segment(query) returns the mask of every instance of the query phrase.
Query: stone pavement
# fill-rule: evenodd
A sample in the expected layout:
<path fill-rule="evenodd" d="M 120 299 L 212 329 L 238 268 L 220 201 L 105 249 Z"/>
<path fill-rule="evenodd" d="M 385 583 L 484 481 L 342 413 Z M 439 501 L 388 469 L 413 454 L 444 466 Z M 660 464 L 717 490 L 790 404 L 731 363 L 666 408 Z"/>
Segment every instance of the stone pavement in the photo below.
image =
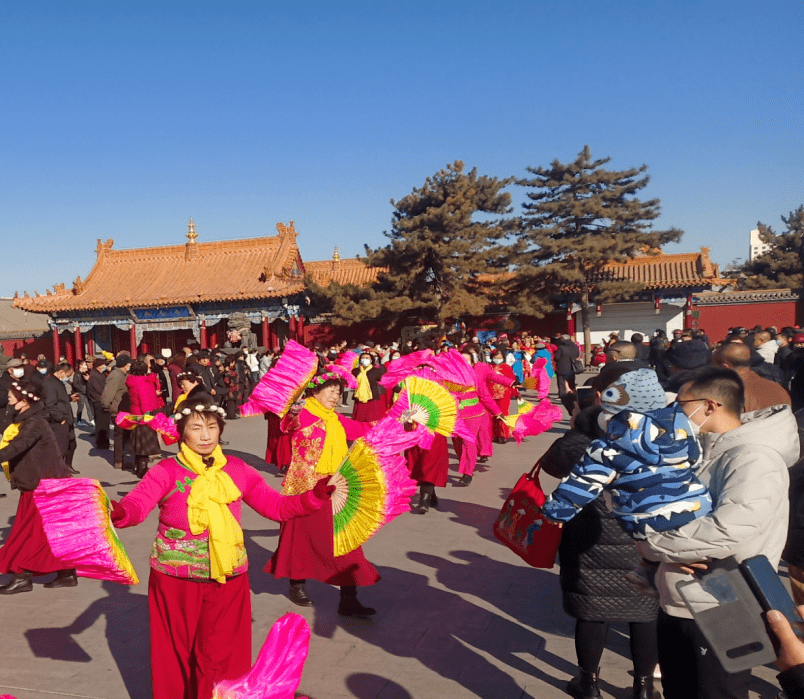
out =
<path fill-rule="evenodd" d="M 310 651 L 299 693 L 317 699 L 352 697 L 359 699 L 556 699 L 568 697 L 563 688 L 576 670 L 572 620 L 562 611 L 557 568 L 539 571 L 528 566 L 494 538 L 491 527 L 508 492 L 519 477 L 568 426 L 566 420 L 547 433 L 517 444 L 495 445 L 495 454 L 485 468 L 481 466 L 470 488 L 440 488 L 440 507 L 424 516 L 404 514 L 382 529 L 363 549 L 384 578 L 375 586 L 360 590 L 360 600 L 379 611 L 370 621 L 337 616 L 338 589 L 311 580 L 307 587 L 316 607 L 304 610 L 287 601 L 287 580 L 276 580 L 262 571 L 276 544 L 279 526 L 244 507 L 243 522 L 251 568 L 250 578 L 253 595 L 253 638 L 255 655 L 275 619 L 289 611 L 303 613 L 313 630 Z M 147 699 L 150 695 L 147 595 L 148 558 L 157 525 L 154 513 L 145 523 L 119 532 L 143 582 L 133 587 L 82 579 L 76 588 L 48 590 L 37 584 L 33 592 L 0 598 L 0 691 L 22 699 L 73 697 L 104 699 Z M 259 417 L 233 421 L 226 426 L 227 451 L 253 464 L 277 490 L 281 482 L 263 462 L 267 423 Z M 110 451 L 96 453 L 87 431 L 80 431 L 76 464 L 83 477 L 99 478 L 110 497 L 118 499 L 138 483 L 131 473 L 112 470 Z M 614 625 L 601 664 L 601 686 L 604 696 L 625 699 L 631 696 L 627 625 Z M 776 697 L 773 668 L 756 668 L 752 699 Z M 16 510 L 17 494 L 0 499 L 0 541 L 4 540 Z M 548 491 L 555 481 L 545 477 Z"/>

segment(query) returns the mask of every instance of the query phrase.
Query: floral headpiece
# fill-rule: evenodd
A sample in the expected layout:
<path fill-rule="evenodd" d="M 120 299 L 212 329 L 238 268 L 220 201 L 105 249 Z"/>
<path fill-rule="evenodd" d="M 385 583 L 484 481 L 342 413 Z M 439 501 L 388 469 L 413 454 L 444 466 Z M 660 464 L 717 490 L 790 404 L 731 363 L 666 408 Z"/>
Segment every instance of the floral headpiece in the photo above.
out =
<path fill-rule="evenodd" d="M 17 392 L 23 395 L 27 400 L 37 402 L 42 399 L 38 396 L 37 396 L 30 392 L 26 391 L 16 382 L 12 382 L 11 387 Z"/>
<path fill-rule="evenodd" d="M 330 381 L 335 381 L 344 382 L 345 380 L 343 376 L 337 372 L 333 371 L 327 371 L 317 375 L 312 378 L 307 387 L 310 389 L 314 389 L 320 387 Z"/>
<path fill-rule="evenodd" d="M 181 381 L 186 379 L 197 382 L 202 382 L 202 378 L 197 374 L 191 371 L 182 371 L 176 375 L 177 384 L 181 382 Z"/>
<path fill-rule="evenodd" d="M 222 418 L 226 416 L 226 411 L 222 408 L 218 406 L 210 404 L 198 404 L 192 407 L 184 407 L 172 416 L 173 421 L 177 421 L 184 417 L 189 416 L 192 412 L 196 412 L 203 413 L 201 412 L 215 413 Z"/>

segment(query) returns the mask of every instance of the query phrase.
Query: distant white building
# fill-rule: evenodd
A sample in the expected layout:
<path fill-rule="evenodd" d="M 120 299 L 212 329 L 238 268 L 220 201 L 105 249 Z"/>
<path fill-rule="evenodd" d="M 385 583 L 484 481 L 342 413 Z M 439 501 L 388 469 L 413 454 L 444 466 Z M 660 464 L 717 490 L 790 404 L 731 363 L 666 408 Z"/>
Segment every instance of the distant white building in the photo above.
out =
<path fill-rule="evenodd" d="M 754 260 L 758 257 L 770 251 L 771 247 L 769 244 L 764 242 L 761 238 L 758 229 L 754 229 L 750 231 L 749 242 L 749 256 L 748 258 L 749 262 Z"/>

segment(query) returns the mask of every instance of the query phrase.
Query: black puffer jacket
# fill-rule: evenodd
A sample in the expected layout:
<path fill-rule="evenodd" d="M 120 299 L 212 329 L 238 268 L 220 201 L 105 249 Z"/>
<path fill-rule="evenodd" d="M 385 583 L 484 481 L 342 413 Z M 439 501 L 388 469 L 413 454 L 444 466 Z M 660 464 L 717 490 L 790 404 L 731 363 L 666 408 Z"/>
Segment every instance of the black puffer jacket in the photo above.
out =
<path fill-rule="evenodd" d="M 632 622 L 649 622 L 656 618 L 658 611 L 658 599 L 641 595 L 624 578 L 625 574 L 636 567 L 641 561 L 633 541 L 607 512 L 601 496 L 564 525 L 559 551 L 560 575 L 564 611 L 572 617 L 587 621 Z M 597 426 L 598 407 L 585 409 L 575 420 L 575 427 L 554 442 L 542 458 L 542 469 L 555 478 L 564 478 L 581 458 L 592 440 L 603 435 Z"/>
<path fill-rule="evenodd" d="M 11 474 L 11 488 L 23 491 L 35 490 L 41 479 L 62 478 L 70 478 L 70 473 L 62 457 L 55 437 L 45 417 L 44 405 L 37 403 L 24 412 L 17 415 L 15 422 L 19 425 L 19 432 L 0 453 L 0 463 L 8 461 Z"/>

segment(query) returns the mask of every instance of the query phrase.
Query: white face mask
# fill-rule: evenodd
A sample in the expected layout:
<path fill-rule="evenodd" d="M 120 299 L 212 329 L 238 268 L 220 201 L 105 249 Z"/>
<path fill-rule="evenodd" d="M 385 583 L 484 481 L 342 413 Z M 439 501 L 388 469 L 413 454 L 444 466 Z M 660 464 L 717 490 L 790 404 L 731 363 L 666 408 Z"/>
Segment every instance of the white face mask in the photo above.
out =
<path fill-rule="evenodd" d="M 46 368 L 40 368 L 42 369 L 37 369 L 37 370 L 40 374 L 45 375 L 49 372 L 48 371 Z"/>
<path fill-rule="evenodd" d="M 364 358 L 360 360 L 361 367 L 362 366 L 366 367 L 371 366 L 372 362 L 369 358 Z"/>
<path fill-rule="evenodd" d="M 500 357 L 492 359 L 493 363 L 498 365 L 502 363 L 503 362 L 502 358 L 498 358 Z"/>
<path fill-rule="evenodd" d="M 11 371 L 11 375 L 15 378 L 22 378 L 24 375 L 24 370 L 21 368 L 13 368 Z"/>
<path fill-rule="evenodd" d="M 711 416 L 711 415 L 707 416 L 701 424 L 697 425 L 692 419 L 692 418 L 701 408 L 706 406 L 705 402 L 702 402 L 702 404 L 688 416 L 690 420 L 692 426 L 693 432 L 696 436 L 700 435 L 701 429 Z"/>

